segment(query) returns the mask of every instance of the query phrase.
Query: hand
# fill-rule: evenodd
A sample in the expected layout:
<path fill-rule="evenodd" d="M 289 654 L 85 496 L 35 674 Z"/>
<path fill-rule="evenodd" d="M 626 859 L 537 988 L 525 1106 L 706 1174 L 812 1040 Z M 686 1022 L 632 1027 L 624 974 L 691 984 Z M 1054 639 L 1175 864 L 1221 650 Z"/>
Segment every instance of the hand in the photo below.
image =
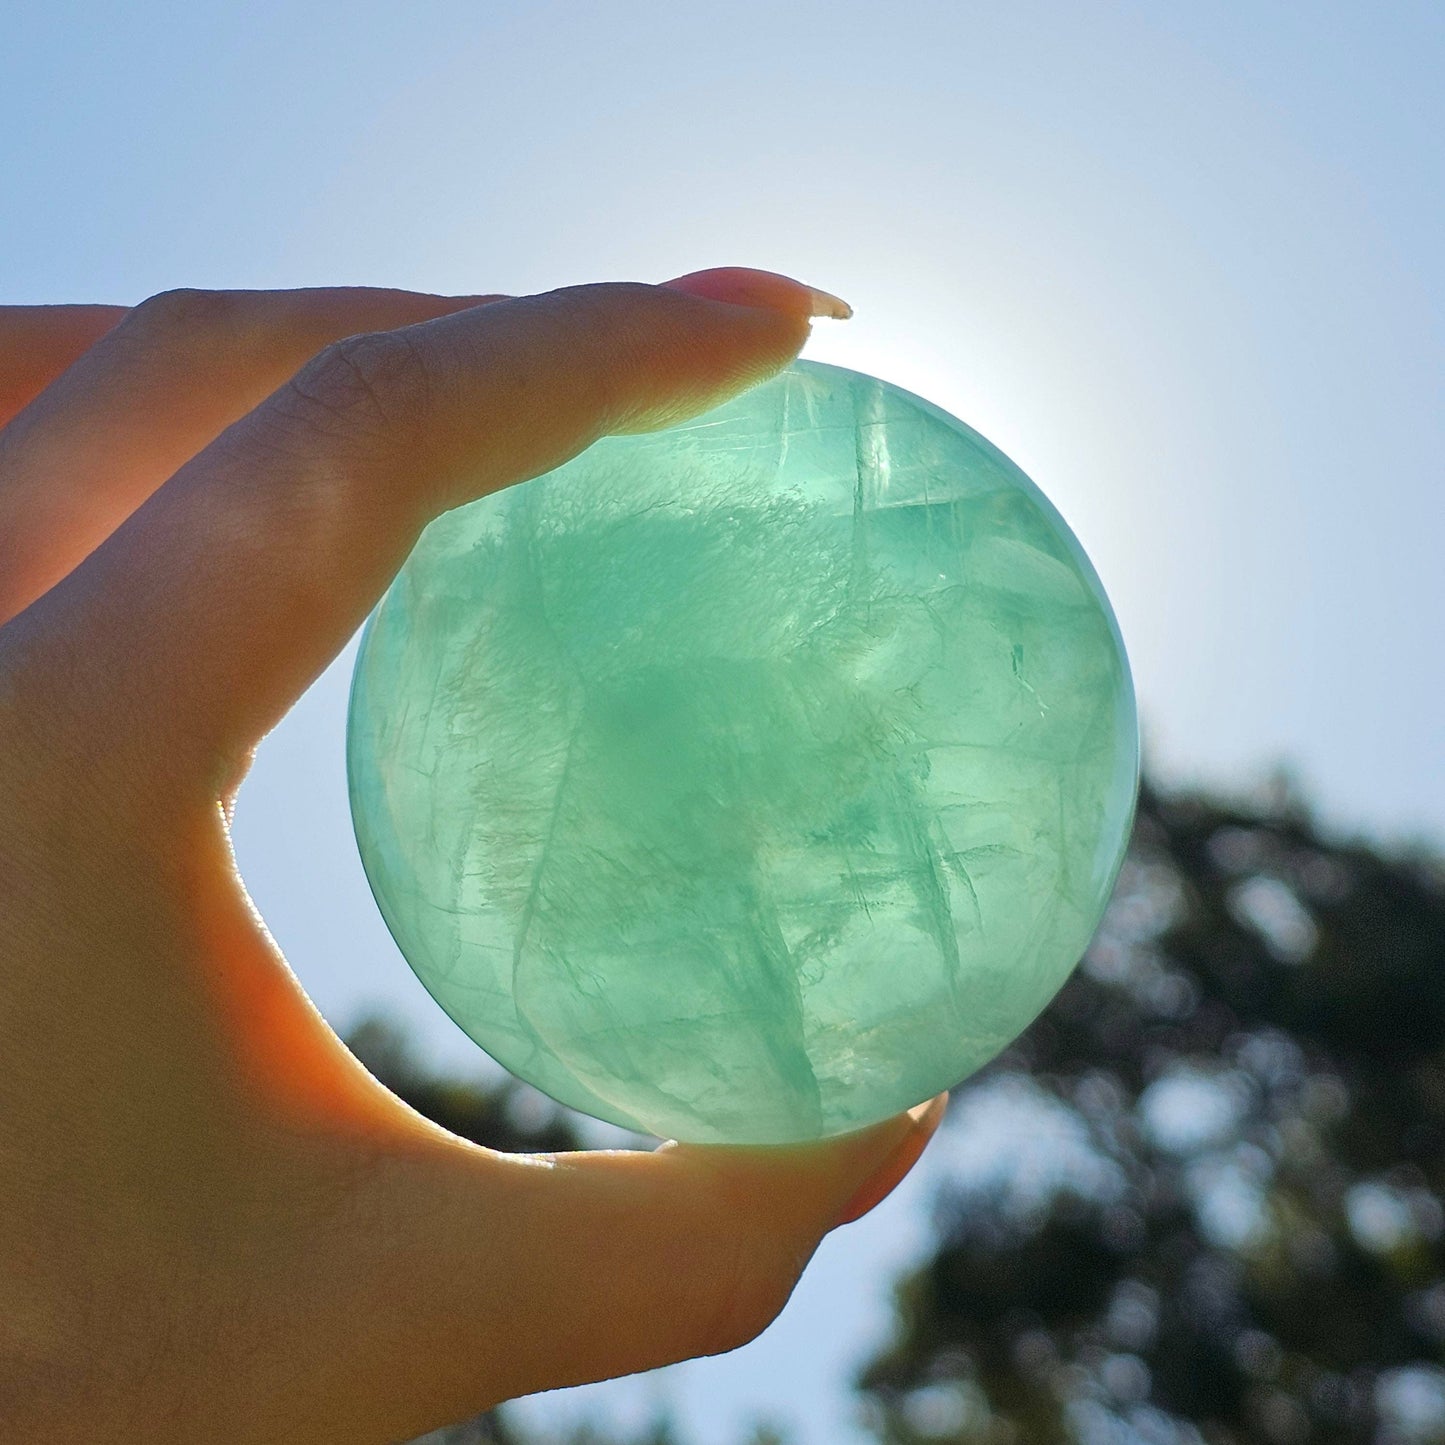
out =
<path fill-rule="evenodd" d="M 669 425 L 784 367 L 804 344 L 811 314 L 847 314 L 835 300 L 768 273 L 728 269 L 657 286 L 598 284 L 520 298 L 448 298 L 369 290 L 162 295 L 136 308 L 0 309 L 0 423 L 0 517 L 0 1211 L 0 1436 L 45 1441 L 396 1441 L 520 1394 L 634 1371 L 744 1343 L 778 1312 L 823 1233 L 879 1201 L 912 1165 L 938 1122 L 944 1099 L 857 1134 L 802 1148 L 661 1147 L 655 1151 L 504 1157 L 427 1123 L 370 1078 L 319 1016 L 270 940 L 236 874 L 226 825 L 253 747 L 358 627 L 428 520 L 443 509 L 554 467 L 605 433 Z"/>

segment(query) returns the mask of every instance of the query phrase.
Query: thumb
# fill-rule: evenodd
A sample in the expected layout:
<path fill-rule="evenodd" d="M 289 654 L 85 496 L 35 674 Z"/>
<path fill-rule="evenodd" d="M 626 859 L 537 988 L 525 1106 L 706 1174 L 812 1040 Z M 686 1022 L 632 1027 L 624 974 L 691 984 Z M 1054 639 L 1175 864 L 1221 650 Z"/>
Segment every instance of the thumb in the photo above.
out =
<path fill-rule="evenodd" d="M 508 1394 L 603 1378 L 736 1348 L 758 1335 L 780 1312 L 823 1235 L 879 1203 L 913 1166 L 942 1119 L 946 1094 L 916 1109 L 854 1134 L 803 1146 L 752 1148 L 666 1144 L 652 1154 L 614 1152 L 557 1156 L 542 1170 L 511 1160 L 523 1197 L 515 1219 L 520 1308 L 542 1310 L 533 1350 L 509 1362 L 520 1376 L 507 1384 Z"/>
<path fill-rule="evenodd" d="M 349 1240 L 375 1257 L 347 1262 L 345 1289 L 362 1293 L 344 1313 L 367 1338 L 349 1338 L 345 1359 L 378 1362 L 344 1387 L 348 1402 L 372 1420 L 393 1422 L 399 1436 L 465 1417 L 514 1396 L 621 1375 L 736 1348 L 759 1334 L 779 1313 L 824 1234 L 876 1205 L 911 1169 L 943 1117 L 946 1093 L 911 1111 L 849 1135 L 799 1146 L 744 1147 L 665 1145 L 653 1152 L 587 1152 L 550 1156 L 501 1156 L 429 1130 L 418 1130 L 373 1176 L 365 1213 L 375 1226 Z"/>

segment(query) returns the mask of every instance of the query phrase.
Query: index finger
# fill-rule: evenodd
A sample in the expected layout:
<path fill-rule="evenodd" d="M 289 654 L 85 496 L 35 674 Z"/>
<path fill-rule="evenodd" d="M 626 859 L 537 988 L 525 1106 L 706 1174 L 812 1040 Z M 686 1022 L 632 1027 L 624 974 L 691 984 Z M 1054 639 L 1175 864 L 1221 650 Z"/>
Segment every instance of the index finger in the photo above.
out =
<path fill-rule="evenodd" d="M 514 299 L 334 345 L 182 468 L 79 567 L 0 632 L 15 687 L 47 698 L 51 763 L 93 783 L 101 768 L 137 786 L 184 771 L 210 798 L 227 794 L 251 749 L 344 644 L 390 581 L 424 526 L 440 511 L 552 469 L 607 432 L 661 427 L 703 410 L 786 367 L 804 344 L 815 308 L 836 315 L 836 303 L 793 281 L 737 304 L 669 287 L 624 283 L 577 287 Z"/>

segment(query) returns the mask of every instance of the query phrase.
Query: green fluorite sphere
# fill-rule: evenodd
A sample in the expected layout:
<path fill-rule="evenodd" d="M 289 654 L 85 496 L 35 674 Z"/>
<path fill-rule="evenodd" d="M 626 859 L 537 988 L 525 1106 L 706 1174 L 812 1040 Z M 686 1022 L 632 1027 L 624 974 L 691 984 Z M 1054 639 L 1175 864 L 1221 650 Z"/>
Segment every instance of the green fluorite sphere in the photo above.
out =
<path fill-rule="evenodd" d="M 367 626 L 354 674 L 347 745 L 352 807 L 362 859 L 384 917 L 409 964 L 452 1018 L 499 1063 L 567 1105 L 633 1129 L 684 1140 L 759 1143 L 805 1140 L 858 1128 L 919 1102 L 981 1067 L 1024 1029 L 1063 984 L 1099 921 L 1125 848 L 1137 786 L 1137 729 L 1129 671 L 1114 617 L 1090 563 L 1060 516 L 1015 465 L 970 428 L 917 396 L 841 367 L 802 362 L 698 419 L 664 432 L 607 438 L 553 472 L 444 514 L 429 526 Z"/>

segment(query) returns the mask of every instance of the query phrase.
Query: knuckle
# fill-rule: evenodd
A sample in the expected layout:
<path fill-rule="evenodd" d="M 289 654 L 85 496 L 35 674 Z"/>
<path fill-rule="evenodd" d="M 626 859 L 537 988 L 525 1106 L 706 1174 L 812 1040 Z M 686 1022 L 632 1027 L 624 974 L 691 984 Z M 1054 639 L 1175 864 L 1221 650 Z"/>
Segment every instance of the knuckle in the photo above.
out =
<path fill-rule="evenodd" d="M 559 288 L 533 298 L 544 326 L 538 327 L 539 343 L 556 355 L 575 359 L 568 369 L 568 383 L 576 409 L 598 419 L 602 430 L 609 431 L 624 423 L 630 410 L 639 372 L 646 368 L 641 356 L 659 342 L 656 330 L 641 319 L 658 315 L 658 306 L 687 300 L 680 294 L 639 282 L 604 282 Z"/>
<path fill-rule="evenodd" d="M 252 309 L 243 293 L 193 288 L 176 288 L 152 296 L 136 306 L 122 324 L 129 332 L 174 337 L 197 335 L 208 337 L 235 333 L 245 326 Z"/>
<path fill-rule="evenodd" d="M 333 440 L 356 440 L 397 449 L 415 449 L 425 437 L 432 387 L 426 362 L 417 345 L 402 331 L 358 334 L 330 344 L 288 382 L 281 405 L 292 420 Z"/>

